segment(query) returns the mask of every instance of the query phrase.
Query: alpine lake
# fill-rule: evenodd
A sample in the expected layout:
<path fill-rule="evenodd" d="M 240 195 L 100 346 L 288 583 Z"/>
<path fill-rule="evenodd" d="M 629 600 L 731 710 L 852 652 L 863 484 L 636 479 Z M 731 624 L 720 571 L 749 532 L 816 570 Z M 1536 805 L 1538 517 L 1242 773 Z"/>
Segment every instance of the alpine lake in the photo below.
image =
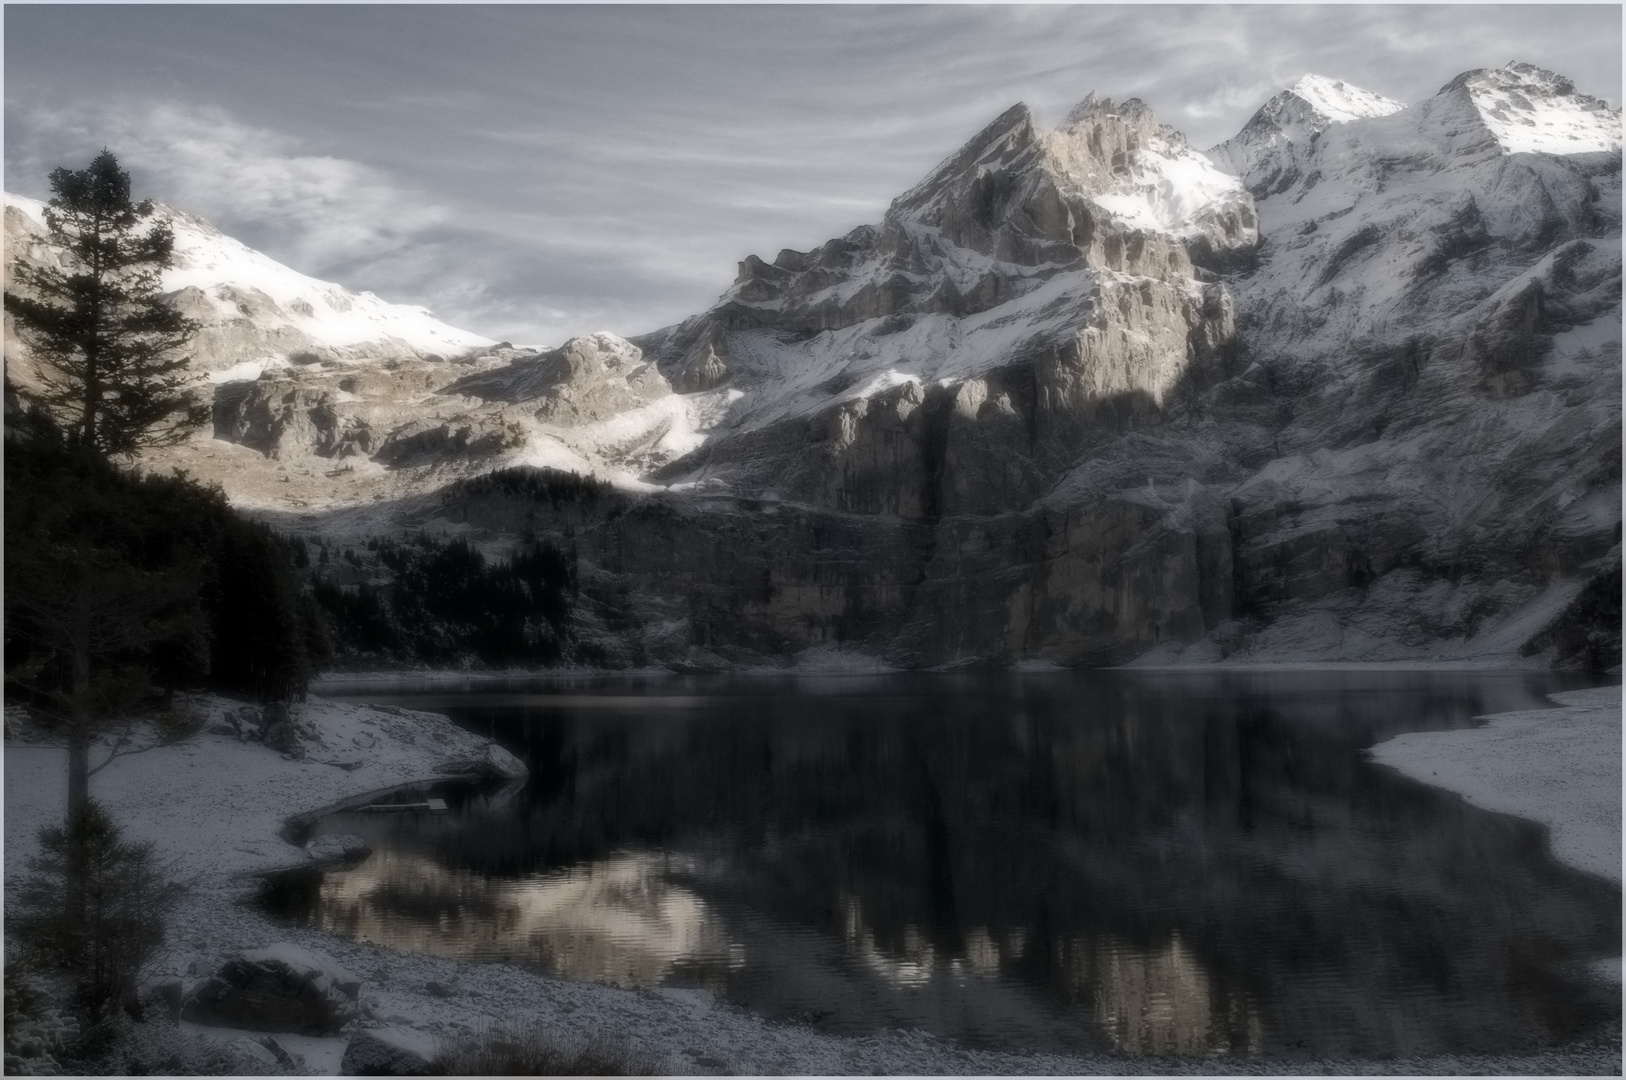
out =
<path fill-rule="evenodd" d="M 435 711 L 502 743 L 530 765 L 531 781 L 498 793 L 443 785 L 444 812 L 335 813 L 313 831 L 362 835 L 374 852 L 355 865 L 268 880 L 261 899 L 278 917 L 406 951 L 525 964 L 562 977 L 635 987 L 698 986 L 766 1016 L 853 1034 L 900 1026 L 983 1047 L 1290 1058 L 1531 1049 L 1588 1037 L 1620 1023 L 1621 988 L 1591 970 L 1622 951 L 1620 887 L 1553 862 L 1540 825 L 1483 810 L 1368 761 L 1364 748 L 1398 733 L 1470 727 L 1481 714 L 1545 707 L 1544 693 L 1597 684 L 1579 675 L 1461 671 L 1111 671 L 1038 673 L 933 673 L 862 676 L 648 676 L 334 684 L 327 696 Z"/>

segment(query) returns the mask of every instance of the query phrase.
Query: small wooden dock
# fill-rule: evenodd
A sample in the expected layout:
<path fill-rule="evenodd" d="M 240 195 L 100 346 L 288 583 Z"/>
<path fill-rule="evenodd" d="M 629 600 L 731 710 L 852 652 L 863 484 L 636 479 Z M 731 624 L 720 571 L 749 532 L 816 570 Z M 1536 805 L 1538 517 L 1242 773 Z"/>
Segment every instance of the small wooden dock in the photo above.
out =
<path fill-rule="evenodd" d="M 443 799 L 431 797 L 418 802 L 391 802 L 370 804 L 357 808 L 357 812 L 386 813 L 423 812 L 444 812 L 449 808 Z"/>

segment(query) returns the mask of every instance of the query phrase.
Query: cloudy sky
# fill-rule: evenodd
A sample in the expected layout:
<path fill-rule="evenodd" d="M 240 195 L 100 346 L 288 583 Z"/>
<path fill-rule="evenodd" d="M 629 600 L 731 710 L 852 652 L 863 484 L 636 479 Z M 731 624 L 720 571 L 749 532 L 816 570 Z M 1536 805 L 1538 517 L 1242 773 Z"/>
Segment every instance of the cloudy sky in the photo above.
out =
<path fill-rule="evenodd" d="M 600 329 L 639 334 L 703 309 L 730 283 L 744 255 L 811 246 L 881 216 L 889 201 L 1011 103 L 1025 100 L 1050 125 L 1086 93 L 1142 98 L 1201 148 L 1231 136 L 1270 94 L 1311 70 L 1408 102 L 1430 95 L 1460 71 L 1522 59 L 1569 74 L 1581 90 L 1621 103 L 1620 6 L 1318 6 L 111 6 L 5 5 L 5 188 L 45 198 L 50 167 L 81 166 L 105 144 L 134 174 L 138 192 L 204 215 L 231 234 L 304 272 L 401 302 L 426 304 L 448 322 L 497 338 L 538 345 Z"/>

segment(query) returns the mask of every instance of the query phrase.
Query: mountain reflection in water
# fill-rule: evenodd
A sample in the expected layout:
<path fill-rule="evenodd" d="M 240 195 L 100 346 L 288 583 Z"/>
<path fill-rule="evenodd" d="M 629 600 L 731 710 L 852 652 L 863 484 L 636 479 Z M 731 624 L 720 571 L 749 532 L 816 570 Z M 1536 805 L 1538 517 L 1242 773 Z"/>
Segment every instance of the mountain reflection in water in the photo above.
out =
<path fill-rule="evenodd" d="M 853 1031 L 905 1025 L 976 1043 L 1153 1054 L 1382 1054 L 1526 1047 L 1579 1036 L 1619 1019 L 1620 990 L 1587 979 L 1585 964 L 1620 949 L 1619 888 L 1551 863 L 1538 826 L 1483 811 L 1370 764 L 1360 749 L 1397 731 L 1466 726 L 1475 715 L 1541 705 L 1541 692 L 1566 686 L 1548 675 L 1365 673 L 1186 677 L 1103 672 L 1038 677 L 948 676 L 810 680 L 732 679 L 558 683 L 528 692 L 370 696 L 370 700 L 444 711 L 526 756 L 534 778 L 525 796 L 508 805 L 411 818 L 337 815 L 319 828 L 366 835 L 377 853 L 358 867 L 276 890 L 271 903 L 296 918 L 402 949 L 473 958 L 513 958 L 564 976 L 633 985 L 701 985 L 763 1013 Z"/>
<path fill-rule="evenodd" d="M 402 950 L 445 956 L 525 959 L 561 976 L 635 986 L 660 985 L 679 960 L 730 964 L 732 953 L 721 922 L 700 898 L 670 879 L 693 859 L 656 852 L 620 852 L 604 860 L 517 879 L 487 877 L 464 870 L 449 870 L 424 855 L 385 849 L 348 873 L 325 875 L 319 887 L 313 924 Z"/>

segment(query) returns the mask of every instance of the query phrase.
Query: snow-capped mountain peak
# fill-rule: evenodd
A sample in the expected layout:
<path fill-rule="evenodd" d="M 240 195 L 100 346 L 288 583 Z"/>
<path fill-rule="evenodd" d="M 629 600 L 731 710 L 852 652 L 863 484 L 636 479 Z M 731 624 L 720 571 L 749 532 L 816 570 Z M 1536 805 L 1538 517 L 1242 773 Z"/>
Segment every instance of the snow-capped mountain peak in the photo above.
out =
<path fill-rule="evenodd" d="M 1404 104 L 1342 81 L 1315 74 L 1306 74 L 1285 92 L 1296 96 L 1311 106 L 1320 117 L 1331 123 L 1342 123 L 1357 119 L 1388 115 L 1404 109 Z"/>
<path fill-rule="evenodd" d="M 163 273 L 161 286 L 176 306 L 203 325 L 194 347 L 194 363 L 217 380 L 251 377 L 261 369 L 317 359 L 345 362 L 388 357 L 451 357 L 493 345 L 488 338 L 444 324 L 421 306 L 392 304 L 369 292 L 353 293 L 340 285 L 304 275 L 226 235 L 200 217 L 159 204 L 156 214 L 170 223 L 174 236 L 175 263 Z M 5 192 L 8 244 L 47 245 L 41 201 Z"/>
<path fill-rule="evenodd" d="M 1281 91 L 1264 104 L 1236 136 L 1210 149 L 1206 155 L 1222 170 L 1238 177 L 1256 198 L 1266 197 L 1291 185 L 1300 174 L 1299 160 L 1316 137 L 1333 126 L 1391 115 L 1405 109 L 1404 105 L 1344 81 L 1307 73 L 1290 88 Z"/>
<path fill-rule="evenodd" d="M 1622 146 L 1622 113 L 1603 100 L 1577 92 L 1572 82 L 1559 74 L 1517 60 L 1499 69 L 1481 69 L 1464 73 L 1443 88 L 1440 94 L 1464 93 L 1504 153 L 1527 153 L 1570 154 L 1604 152 L 1620 153 Z"/>

